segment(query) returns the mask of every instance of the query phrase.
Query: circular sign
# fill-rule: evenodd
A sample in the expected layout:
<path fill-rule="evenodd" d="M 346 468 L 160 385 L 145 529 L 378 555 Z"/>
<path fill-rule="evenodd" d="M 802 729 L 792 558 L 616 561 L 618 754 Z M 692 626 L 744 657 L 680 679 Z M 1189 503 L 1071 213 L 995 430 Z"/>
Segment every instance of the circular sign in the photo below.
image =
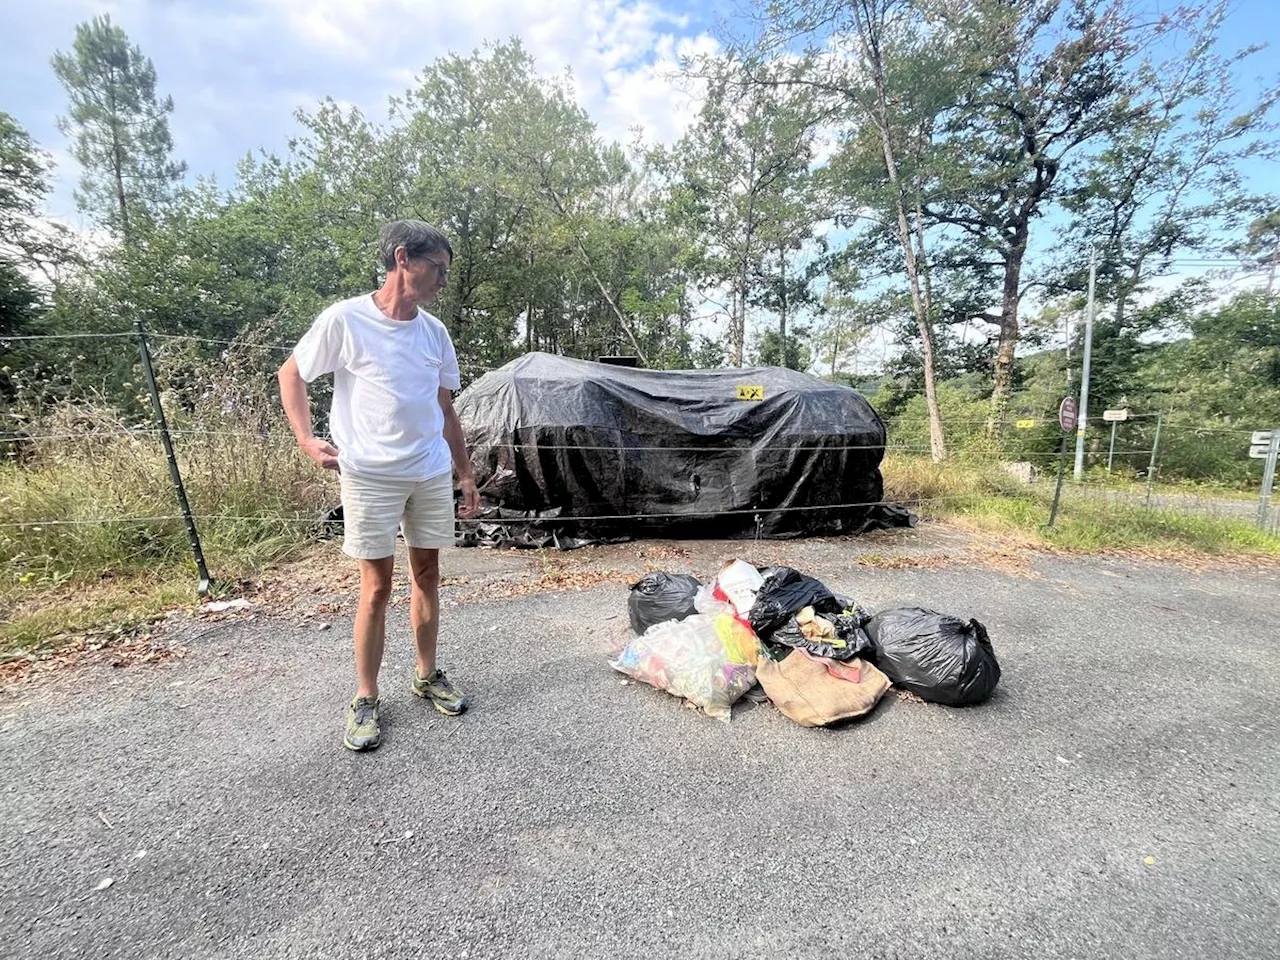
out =
<path fill-rule="evenodd" d="M 1077 425 L 1078 412 L 1077 403 L 1074 397 L 1067 397 L 1062 400 L 1059 410 L 1059 421 L 1061 428 L 1064 432 L 1070 433 L 1076 429 Z"/>

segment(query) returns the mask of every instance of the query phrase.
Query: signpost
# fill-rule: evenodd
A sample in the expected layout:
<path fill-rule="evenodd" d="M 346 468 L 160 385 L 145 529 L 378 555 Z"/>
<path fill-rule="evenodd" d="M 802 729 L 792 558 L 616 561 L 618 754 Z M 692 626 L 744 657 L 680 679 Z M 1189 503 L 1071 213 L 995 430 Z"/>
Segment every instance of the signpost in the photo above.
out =
<path fill-rule="evenodd" d="M 1048 522 L 1048 528 L 1053 529 L 1058 510 L 1063 482 L 1067 437 L 1076 430 L 1078 417 L 1078 409 L 1074 397 L 1067 396 L 1061 403 L 1059 410 L 1059 423 L 1062 431 L 1058 459 L 1058 474 L 1054 497 Z"/>
<path fill-rule="evenodd" d="M 1252 434 L 1249 458 L 1265 459 L 1265 463 L 1260 495 L 1257 523 L 1259 529 L 1266 529 L 1270 499 L 1276 475 L 1277 460 L 1280 455 L 1280 427 L 1267 431 L 1257 431 Z"/>
<path fill-rule="evenodd" d="M 1111 423 L 1111 430 L 1110 445 L 1106 471 L 1111 474 L 1112 468 L 1117 426 L 1119 422 L 1127 421 L 1130 412 L 1126 406 L 1122 408 L 1104 411 L 1103 420 Z"/>
<path fill-rule="evenodd" d="M 1062 430 L 1067 433 L 1073 432 L 1077 425 L 1078 409 L 1076 401 L 1074 397 L 1068 396 L 1061 402 L 1059 410 L 1059 420 Z"/>

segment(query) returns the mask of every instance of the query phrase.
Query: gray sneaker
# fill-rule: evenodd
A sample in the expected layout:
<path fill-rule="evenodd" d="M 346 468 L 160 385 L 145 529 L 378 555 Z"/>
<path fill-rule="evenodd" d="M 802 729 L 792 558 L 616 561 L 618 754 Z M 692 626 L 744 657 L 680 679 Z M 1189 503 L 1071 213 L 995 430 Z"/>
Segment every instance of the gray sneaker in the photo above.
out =
<path fill-rule="evenodd" d="M 379 700 L 373 697 L 356 697 L 350 702 L 344 744 L 349 749 L 355 751 L 373 750 L 380 745 Z"/>
<path fill-rule="evenodd" d="M 427 678 L 420 677 L 415 667 L 414 678 L 411 690 L 414 695 L 429 700 L 439 712 L 448 716 L 456 716 L 464 712 L 467 706 L 466 696 L 446 677 L 444 670 L 437 669 Z"/>

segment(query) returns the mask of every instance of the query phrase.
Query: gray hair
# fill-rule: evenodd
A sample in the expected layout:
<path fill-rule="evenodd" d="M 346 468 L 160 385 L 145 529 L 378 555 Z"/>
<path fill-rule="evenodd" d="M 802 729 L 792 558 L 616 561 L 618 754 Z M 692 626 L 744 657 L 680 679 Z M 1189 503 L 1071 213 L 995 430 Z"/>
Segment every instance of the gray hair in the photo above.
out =
<path fill-rule="evenodd" d="M 379 233 L 379 251 L 384 267 L 389 271 L 396 269 L 395 250 L 403 246 L 409 259 L 416 259 L 440 251 L 448 252 L 451 263 L 455 254 L 448 240 L 442 232 L 424 221 L 414 219 L 393 221 L 382 226 Z"/>

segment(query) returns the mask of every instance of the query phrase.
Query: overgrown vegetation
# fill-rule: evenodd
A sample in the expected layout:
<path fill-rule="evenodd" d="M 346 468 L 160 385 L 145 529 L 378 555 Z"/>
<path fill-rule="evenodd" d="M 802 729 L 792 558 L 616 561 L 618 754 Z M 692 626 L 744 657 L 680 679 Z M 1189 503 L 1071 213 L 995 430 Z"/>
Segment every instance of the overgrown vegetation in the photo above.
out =
<path fill-rule="evenodd" d="M 917 503 L 920 514 L 944 520 L 962 521 L 971 528 L 985 533 L 1015 535 L 1025 543 L 1076 551 L 1152 551 L 1173 556 L 1280 558 L 1280 540 L 1245 520 L 1203 515 L 1175 509 L 1147 508 L 1138 500 L 1126 502 L 1108 497 L 1065 496 L 1053 529 L 1047 527 L 1054 487 L 1051 477 L 1031 486 L 1012 477 L 987 458 L 963 456 L 944 464 L 936 464 L 922 457 L 888 454 L 883 467 L 887 499 Z"/>

